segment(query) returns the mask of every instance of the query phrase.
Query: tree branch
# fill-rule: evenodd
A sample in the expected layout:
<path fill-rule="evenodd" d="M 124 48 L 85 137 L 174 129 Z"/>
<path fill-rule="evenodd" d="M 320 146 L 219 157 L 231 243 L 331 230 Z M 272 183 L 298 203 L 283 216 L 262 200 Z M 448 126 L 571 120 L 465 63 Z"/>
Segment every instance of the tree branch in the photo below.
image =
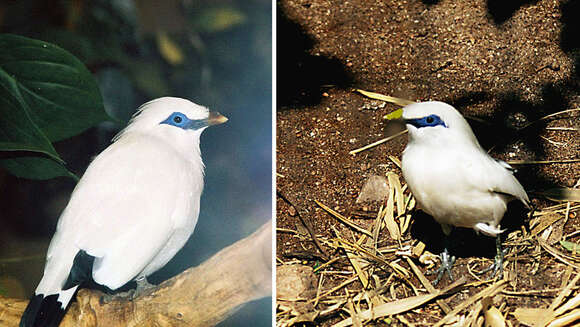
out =
<path fill-rule="evenodd" d="M 77 293 L 77 301 L 72 303 L 60 327 L 131 326 L 213 326 L 230 316 L 246 302 L 272 295 L 271 220 L 251 235 L 225 248 L 200 265 L 189 269 L 157 286 L 131 301 L 116 299 L 104 304 L 102 300 L 103 293 L 94 290 L 82 289 Z M 0 325 L 8 327 L 17 326 L 28 301 L 19 299 L 0 297 Z"/>

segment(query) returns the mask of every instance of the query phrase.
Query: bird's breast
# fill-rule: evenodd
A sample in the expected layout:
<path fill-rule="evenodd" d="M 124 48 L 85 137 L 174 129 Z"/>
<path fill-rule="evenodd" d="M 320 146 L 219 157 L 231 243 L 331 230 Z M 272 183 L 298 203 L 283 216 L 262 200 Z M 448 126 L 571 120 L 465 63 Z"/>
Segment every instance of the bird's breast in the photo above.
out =
<path fill-rule="evenodd" d="M 489 192 L 484 185 L 479 185 L 477 181 L 481 177 L 476 165 L 467 157 L 467 153 L 439 150 L 435 150 L 431 148 L 418 148 L 408 147 L 404 152 L 402 160 L 403 175 L 410 189 L 422 209 L 433 217 L 439 223 L 462 227 L 472 228 L 476 223 L 481 222 L 496 226 L 502 217 L 506 207 L 505 200 L 496 194 Z"/>

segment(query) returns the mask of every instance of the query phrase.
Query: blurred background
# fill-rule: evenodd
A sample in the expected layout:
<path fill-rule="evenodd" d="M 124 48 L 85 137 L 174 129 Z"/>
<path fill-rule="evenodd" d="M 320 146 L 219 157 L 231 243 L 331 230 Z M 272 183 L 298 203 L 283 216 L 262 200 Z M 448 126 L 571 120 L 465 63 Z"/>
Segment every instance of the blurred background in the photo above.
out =
<path fill-rule="evenodd" d="M 272 54 L 271 0 L 134 0 L 77 0 L 43 1 L 19 0 L 0 3 L 0 33 L 12 33 L 53 43 L 67 50 L 79 58 L 97 78 L 107 113 L 120 122 L 105 122 L 74 137 L 57 143 L 55 147 L 70 169 L 80 177 L 93 157 L 109 145 L 111 139 L 143 102 L 165 95 L 183 97 L 222 113 L 230 119 L 226 124 L 207 129 L 202 136 L 201 146 L 206 169 L 206 182 L 198 225 L 192 238 L 169 264 L 149 279 L 157 283 L 205 260 L 224 247 L 250 234 L 271 218 L 271 169 L 272 165 L 271 80 Z M 0 295 L 29 298 L 42 275 L 45 253 L 59 217 L 75 185 L 74 180 L 65 177 L 44 181 L 19 179 L 0 169 Z M 220 326 L 271 326 L 271 298 L 265 298 L 245 306 Z"/>

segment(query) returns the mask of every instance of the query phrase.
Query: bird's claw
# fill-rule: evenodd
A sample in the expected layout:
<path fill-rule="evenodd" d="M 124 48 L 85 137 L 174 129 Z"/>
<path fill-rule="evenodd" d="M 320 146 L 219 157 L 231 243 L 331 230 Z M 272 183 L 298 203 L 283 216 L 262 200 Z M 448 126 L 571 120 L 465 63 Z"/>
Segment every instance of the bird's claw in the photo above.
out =
<path fill-rule="evenodd" d="M 125 292 L 122 292 L 114 294 L 105 294 L 101 296 L 100 300 L 101 304 L 106 304 L 115 301 L 125 301 L 134 299 L 135 290 L 132 289 Z"/>
<path fill-rule="evenodd" d="M 507 255 L 507 249 L 503 250 L 501 250 L 496 253 L 493 264 L 479 272 L 476 273 L 480 275 L 481 275 L 486 273 L 490 271 L 492 271 L 491 277 L 492 279 L 496 277 L 496 274 L 499 279 L 503 278 L 503 266 L 504 256 Z M 499 276 L 498 274 L 499 271 Z"/>
<path fill-rule="evenodd" d="M 441 265 L 437 270 L 429 271 L 425 274 L 429 275 L 437 273 L 437 278 L 433 281 L 433 285 L 436 286 L 442 278 L 445 272 L 447 272 L 450 280 L 452 281 L 453 279 L 451 270 L 454 263 L 456 259 L 456 257 L 449 254 L 446 248 L 439 256 L 441 260 Z"/>
<path fill-rule="evenodd" d="M 489 271 L 493 270 L 491 277 L 491 278 L 495 278 L 498 272 L 499 272 L 498 278 L 503 278 L 503 266 L 504 256 L 507 255 L 507 248 L 506 250 L 502 250 L 501 241 L 500 236 L 496 236 L 496 255 L 494 259 L 494 263 L 487 268 L 478 273 L 479 274 L 483 274 L 488 272 Z"/>
<path fill-rule="evenodd" d="M 157 286 L 149 283 L 146 278 L 141 278 L 136 280 L 137 285 L 136 289 L 132 289 L 127 291 L 114 294 L 106 294 L 101 297 L 100 301 L 104 304 L 111 302 L 115 300 L 127 301 L 131 301 L 142 295 L 152 288 Z"/>
<path fill-rule="evenodd" d="M 101 296 L 100 300 L 101 304 L 106 304 L 115 301 L 131 301 L 135 299 L 139 295 L 137 290 L 133 289 L 124 292 L 120 292 L 115 294 L 105 294 Z"/>
<path fill-rule="evenodd" d="M 136 279 L 137 286 L 135 291 L 136 295 L 136 297 L 141 295 L 145 293 L 149 290 L 156 287 L 156 285 L 154 284 L 149 283 L 146 278 L 147 277 L 144 277 Z"/>

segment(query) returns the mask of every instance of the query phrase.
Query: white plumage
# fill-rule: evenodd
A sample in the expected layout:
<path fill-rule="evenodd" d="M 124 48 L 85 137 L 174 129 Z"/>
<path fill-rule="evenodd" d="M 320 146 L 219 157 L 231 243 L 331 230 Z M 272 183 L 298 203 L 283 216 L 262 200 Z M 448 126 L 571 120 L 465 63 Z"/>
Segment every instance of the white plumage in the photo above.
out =
<path fill-rule="evenodd" d="M 165 97 L 148 102 L 141 107 L 126 128 L 114 138 L 114 142 L 94 159 L 77 185 L 66 208 L 62 214 L 48 251 L 44 275 L 34 294 L 46 297 L 56 293 L 64 311 L 79 285 L 73 286 L 67 290 L 63 289 L 73 267 L 73 260 L 81 250 L 93 258 L 92 275 L 94 281 L 111 289 L 117 289 L 131 280 L 144 278 L 164 266 L 183 246 L 193 232 L 198 218 L 203 183 L 204 169 L 199 146 L 202 131 L 208 126 L 225 122 L 227 118 L 184 99 Z"/>
<path fill-rule="evenodd" d="M 441 102 L 424 102 L 408 105 L 403 110 L 403 115 L 409 134 L 408 143 L 402 158 L 402 167 L 403 175 L 421 208 L 443 226 L 445 234 L 449 234 L 452 226 L 471 228 L 489 236 L 497 236 L 501 233 L 500 222 L 506 210 L 508 201 L 516 199 L 529 206 L 529 199 L 524 189 L 513 175 L 510 167 L 507 163 L 493 159 L 482 149 L 469 125 L 458 111 L 448 104 Z M 450 272 L 450 267 L 443 267 L 446 263 L 441 266 Z M 441 271 L 436 282 L 441 276 Z"/>

